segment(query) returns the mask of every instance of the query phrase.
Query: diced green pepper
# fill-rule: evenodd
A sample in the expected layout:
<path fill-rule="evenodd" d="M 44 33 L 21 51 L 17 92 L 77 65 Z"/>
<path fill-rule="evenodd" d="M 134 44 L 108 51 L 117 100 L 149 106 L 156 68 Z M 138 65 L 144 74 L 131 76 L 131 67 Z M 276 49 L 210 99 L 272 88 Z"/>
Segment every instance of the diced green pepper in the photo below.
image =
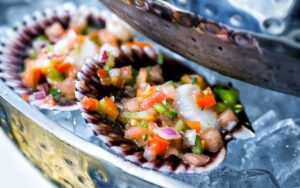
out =
<path fill-rule="evenodd" d="M 146 66 L 147 76 L 147 80 L 148 82 L 152 80 L 151 75 L 152 68 L 153 67 L 149 66 L 147 68 Z"/>
<path fill-rule="evenodd" d="M 175 87 L 176 85 L 173 80 L 170 80 L 167 82 L 166 83 L 171 85 Z"/>
<path fill-rule="evenodd" d="M 43 35 L 39 35 L 36 39 L 36 40 L 43 41 L 47 40 L 47 36 Z"/>
<path fill-rule="evenodd" d="M 139 112 L 123 112 L 120 114 L 120 118 L 123 119 L 135 119 L 140 120 L 151 119 L 153 115 L 152 114 L 150 111 L 141 111 Z"/>
<path fill-rule="evenodd" d="M 112 67 L 115 67 L 115 57 L 110 53 L 112 52 L 106 51 L 108 58 L 105 63 L 105 65 Z"/>
<path fill-rule="evenodd" d="M 106 109 L 105 101 L 104 100 L 100 100 L 97 106 L 96 110 L 99 114 L 104 115 L 105 115 L 105 107 Z"/>
<path fill-rule="evenodd" d="M 239 104 L 237 104 L 233 106 L 233 110 L 235 114 L 236 114 L 240 113 L 243 109 L 243 105 Z"/>
<path fill-rule="evenodd" d="M 172 109 L 166 113 L 167 116 L 172 119 L 177 117 L 177 111 L 174 109 Z"/>
<path fill-rule="evenodd" d="M 50 80 L 55 81 L 63 81 L 65 79 L 65 75 L 64 73 L 60 73 L 58 72 L 54 69 L 50 69 L 47 75 Z"/>
<path fill-rule="evenodd" d="M 196 140 L 195 144 L 192 148 L 192 152 L 196 154 L 202 154 L 203 152 L 202 146 L 201 145 L 201 141 L 199 136 L 196 136 Z"/>
<path fill-rule="evenodd" d="M 180 119 L 180 120 L 177 121 L 175 125 L 175 129 L 179 132 L 183 132 L 187 130 L 188 128 L 189 130 L 188 126 L 185 125 L 184 121 Z"/>
<path fill-rule="evenodd" d="M 197 78 L 195 77 L 191 77 L 191 80 L 193 85 L 196 84 L 197 84 Z"/>
<path fill-rule="evenodd" d="M 163 103 L 160 103 L 156 104 L 153 106 L 155 110 L 161 114 L 164 114 L 168 117 L 172 119 L 177 117 L 177 113 L 176 109 L 173 108 L 167 101 L 163 101 Z"/>
<path fill-rule="evenodd" d="M 108 73 L 112 68 L 111 66 L 105 65 L 104 68 Z"/>
<path fill-rule="evenodd" d="M 141 121 L 140 124 L 141 127 L 148 128 L 148 122 L 146 121 Z"/>
<path fill-rule="evenodd" d="M 159 104 L 156 104 L 153 106 L 156 111 L 160 113 L 164 113 L 168 111 L 167 107 L 161 103 L 157 103 Z"/>
<path fill-rule="evenodd" d="M 163 54 L 159 53 L 157 56 L 157 63 L 161 65 L 164 63 L 164 58 Z"/>
<path fill-rule="evenodd" d="M 30 56 L 31 59 L 36 59 L 37 55 L 36 53 L 31 53 Z"/>
<path fill-rule="evenodd" d="M 144 141 L 147 141 L 149 137 L 147 134 L 144 136 Z"/>
<path fill-rule="evenodd" d="M 227 88 L 229 89 L 220 86 L 216 86 L 213 91 L 223 102 L 227 104 L 234 105 L 236 104 L 239 98 L 239 91 L 237 89 L 230 87 L 232 88 Z"/>
<path fill-rule="evenodd" d="M 88 25 L 83 29 L 82 33 L 86 35 L 90 33 L 92 31 L 93 31 L 94 28 Z"/>
<path fill-rule="evenodd" d="M 49 91 L 50 94 L 54 97 L 61 95 L 61 93 L 58 89 L 52 88 L 50 88 Z"/>
<path fill-rule="evenodd" d="M 177 113 L 176 109 L 172 107 L 172 106 L 168 101 L 164 101 L 163 103 L 166 107 L 167 108 L 167 112 L 166 115 L 170 118 L 172 119 L 177 117 Z"/>
<path fill-rule="evenodd" d="M 230 108 L 230 105 L 226 104 L 222 102 L 217 102 L 216 106 L 215 104 L 215 108 L 216 108 L 218 112 L 222 113 L 223 112 L 227 109 Z"/>
<path fill-rule="evenodd" d="M 49 44 L 46 45 L 46 49 L 48 52 L 52 52 L 54 50 L 54 46 Z"/>

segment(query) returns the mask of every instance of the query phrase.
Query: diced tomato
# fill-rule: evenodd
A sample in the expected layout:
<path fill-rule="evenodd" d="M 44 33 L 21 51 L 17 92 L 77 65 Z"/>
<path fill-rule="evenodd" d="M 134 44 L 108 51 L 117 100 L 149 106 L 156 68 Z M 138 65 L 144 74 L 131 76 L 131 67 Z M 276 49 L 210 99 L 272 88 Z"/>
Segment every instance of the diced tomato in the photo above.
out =
<path fill-rule="evenodd" d="M 45 104 L 47 104 L 51 106 L 56 106 L 56 102 L 53 98 L 52 96 L 46 96 L 48 97 L 44 98 L 44 100 L 43 100 Z"/>
<path fill-rule="evenodd" d="M 73 66 L 73 64 L 71 63 L 65 62 L 67 63 L 61 63 L 56 65 L 56 67 L 55 67 L 58 72 L 60 72 L 60 73 L 69 71 Z"/>
<path fill-rule="evenodd" d="M 133 46 L 137 46 L 142 48 L 145 47 L 151 47 L 153 46 L 149 43 L 145 42 L 126 42 L 124 45 L 128 46 L 126 47 L 132 48 Z"/>
<path fill-rule="evenodd" d="M 141 126 L 137 126 L 135 127 L 131 127 L 125 131 L 125 138 L 130 139 L 140 139 L 140 138 L 148 133 L 148 129 L 147 128 L 139 127 Z"/>
<path fill-rule="evenodd" d="M 148 143 L 149 148 L 151 151 L 152 152 L 156 154 L 160 154 L 164 152 L 167 148 L 169 146 L 169 142 L 167 140 L 163 139 L 156 135 L 154 135 L 154 136 Z"/>
<path fill-rule="evenodd" d="M 161 92 L 157 92 L 153 94 L 148 98 L 144 101 L 142 102 L 141 107 L 142 109 L 146 109 L 150 108 L 155 104 L 159 103 L 166 99 L 166 95 L 164 93 L 160 91 Z"/>
<path fill-rule="evenodd" d="M 206 109 L 211 107 L 215 105 L 216 103 L 216 101 L 213 95 L 201 95 L 197 100 L 198 106 L 202 109 Z"/>
<path fill-rule="evenodd" d="M 196 129 L 194 130 L 199 131 L 201 128 L 201 123 L 198 121 L 190 121 L 186 120 L 185 122 L 188 127 L 192 129 Z"/>
<path fill-rule="evenodd" d="M 99 101 L 96 99 L 85 96 L 81 101 L 81 103 L 85 109 L 93 111 L 96 111 Z"/>
<path fill-rule="evenodd" d="M 29 95 L 26 93 L 25 93 L 21 95 L 22 99 L 26 101 L 29 101 Z"/>
<path fill-rule="evenodd" d="M 99 69 L 98 68 L 97 74 L 99 77 L 103 79 L 108 77 L 107 71 L 103 68 Z"/>
<path fill-rule="evenodd" d="M 43 75 L 41 70 L 38 68 L 33 68 L 30 67 L 26 68 L 26 69 L 23 74 L 22 81 L 24 86 L 31 88 L 36 88 L 39 82 Z"/>
<path fill-rule="evenodd" d="M 105 105 L 103 109 L 104 109 L 105 113 L 110 119 L 115 120 L 119 114 L 119 111 L 116 105 L 112 99 L 107 97 L 103 97 L 105 98 L 101 100 L 100 103 L 102 103 L 104 99 L 104 101 Z"/>

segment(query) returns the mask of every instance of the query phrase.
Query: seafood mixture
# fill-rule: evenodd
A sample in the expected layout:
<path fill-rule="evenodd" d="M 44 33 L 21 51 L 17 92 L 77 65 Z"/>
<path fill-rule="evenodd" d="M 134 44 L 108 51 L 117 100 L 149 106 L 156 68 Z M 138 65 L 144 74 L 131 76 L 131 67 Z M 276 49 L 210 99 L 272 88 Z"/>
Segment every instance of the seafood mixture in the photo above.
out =
<path fill-rule="evenodd" d="M 28 56 L 24 61 L 24 70 L 22 74 L 22 84 L 30 91 L 22 95 L 22 98 L 33 104 L 41 103 L 51 106 L 59 105 L 64 106 L 75 104 L 75 97 L 74 93 L 75 89 L 75 82 L 77 73 L 87 58 L 93 57 L 100 49 L 112 49 L 119 46 L 124 42 L 132 40 L 133 36 L 131 32 L 119 22 L 113 20 L 94 23 L 81 16 L 71 18 L 71 20 L 67 27 L 57 21 L 46 27 L 43 34 L 36 37 L 32 42 L 32 46 L 27 52 Z"/>
<path fill-rule="evenodd" d="M 102 117 L 121 124 L 124 129 L 124 137 L 133 142 L 139 147 L 144 149 L 143 156 L 149 161 L 153 161 L 158 157 L 163 158 L 167 158 L 173 155 L 181 159 L 187 164 L 197 167 L 201 167 L 207 165 L 224 147 L 229 140 L 233 138 L 226 134 L 231 131 L 239 124 L 250 126 L 248 119 L 244 119 L 244 107 L 239 101 L 239 91 L 231 86 L 210 86 L 201 75 L 193 74 L 185 74 L 181 76 L 180 80 L 165 80 L 163 74 L 162 64 L 164 60 L 162 56 L 157 56 L 159 57 L 156 64 L 143 67 L 138 67 L 130 65 L 122 66 L 116 66 L 114 56 L 106 51 L 103 51 L 101 55 L 101 65 L 97 72 L 98 78 L 103 86 L 109 88 L 114 88 L 123 94 L 113 95 L 108 95 L 97 99 L 85 95 L 81 101 L 82 108 L 96 113 Z M 142 46 L 146 46 L 151 47 L 150 44 L 143 43 Z M 139 42 L 137 45 L 141 46 Z"/>

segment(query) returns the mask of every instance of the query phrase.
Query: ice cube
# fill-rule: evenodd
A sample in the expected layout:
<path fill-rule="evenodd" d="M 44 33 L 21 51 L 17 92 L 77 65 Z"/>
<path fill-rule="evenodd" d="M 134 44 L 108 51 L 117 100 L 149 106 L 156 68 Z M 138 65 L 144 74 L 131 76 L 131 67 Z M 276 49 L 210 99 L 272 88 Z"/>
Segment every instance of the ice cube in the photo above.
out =
<path fill-rule="evenodd" d="M 248 142 L 244 145 L 245 153 L 242 162 L 242 168 L 260 168 L 265 169 L 271 172 L 278 180 L 280 184 L 287 183 L 287 181 L 289 179 L 294 176 L 295 172 L 299 174 L 300 170 L 300 128 L 297 121 L 290 119 L 280 121 L 274 125 L 270 125 L 269 127 L 266 127 L 258 137 Z M 299 184 L 299 180 L 296 178 L 292 182 L 288 182 L 290 184 Z"/>
<path fill-rule="evenodd" d="M 92 130 L 85 122 L 80 113 L 80 111 L 73 111 L 72 114 L 72 121 L 74 128 L 74 133 L 80 137 L 88 141 L 91 141 L 91 139 L 94 134 Z"/>
<path fill-rule="evenodd" d="M 40 110 L 53 121 L 57 123 L 66 129 L 72 132 L 74 131 L 74 127 L 71 120 L 72 116 L 71 112 L 67 111 L 63 111 L 49 110 Z"/>
<path fill-rule="evenodd" d="M 223 167 L 215 170 L 208 174 L 204 174 L 178 175 L 170 175 L 173 177 L 180 180 L 193 185 L 194 187 L 209 188 L 213 187 L 216 188 L 231 188 L 250 187 L 254 187 L 275 188 L 280 186 L 272 174 L 265 170 L 256 169 L 248 170 L 235 170 L 231 168 L 227 167 Z"/>

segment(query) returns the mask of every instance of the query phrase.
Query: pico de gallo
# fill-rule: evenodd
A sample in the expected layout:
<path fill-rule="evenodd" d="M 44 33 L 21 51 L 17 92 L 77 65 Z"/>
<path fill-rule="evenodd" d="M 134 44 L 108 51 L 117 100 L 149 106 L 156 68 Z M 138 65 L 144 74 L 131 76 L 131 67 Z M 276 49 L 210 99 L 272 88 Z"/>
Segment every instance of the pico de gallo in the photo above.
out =
<path fill-rule="evenodd" d="M 161 64 L 164 59 L 158 58 L 158 64 L 135 69 L 132 65 L 127 66 L 115 67 L 114 58 L 109 54 L 102 66 L 97 72 L 98 77 L 103 86 L 114 87 L 125 92 L 129 95 L 120 99 L 114 96 L 105 96 L 99 99 L 86 96 L 81 100 L 81 105 L 87 110 L 96 112 L 102 116 L 111 120 L 119 122 L 124 126 L 125 138 L 134 142 L 140 147 L 144 148 L 144 158 L 150 161 L 154 160 L 158 157 L 166 158 L 172 155 L 174 155 L 181 159 L 186 163 L 197 167 L 206 166 L 215 154 L 216 154 L 223 148 L 226 143 L 221 129 L 225 127 L 229 130 L 235 126 L 239 121 L 238 114 L 243 111 L 243 107 L 239 102 L 239 91 L 231 86 L 209 86 L 202 76 L 195 74 L 185 74 L 181 76 L 180 80 L 175 81 L 171 80 L 164 80 Z M 104 51 L 102 56 L 107 56 L 107 52 Z"/>
<path fill-rule="evenodd" d="M 44 33 L 33 39 L 32 46 L 27 52 L 28 56 L 24 61 L 24 70 L 22 74 L 22 80 L 23 86 L 27 88 L 29 92 L 22 95 L 23 99 L 33 103 L 37 102 L 41 102 L 51 106 L 75 104 L 75 82 L 77 73 L 87 58 L 91 58 L 102 48 L 118 48 L 124 41 L 128 41 L 132 39 L 132 33 L 125 27 L 123 27 L 115 21 L 110 24 L 106 22 L 99 26 L 88 22 L 88 19 L 76 18 L 77 17 L 71 19 L 70 24 L 66 27 L 59 22 L 55 22 L 45 28 Z M 119 37 L 116 33 L 123 33 Z M 110 26 L 105 28 L 105 24 Z"/>

